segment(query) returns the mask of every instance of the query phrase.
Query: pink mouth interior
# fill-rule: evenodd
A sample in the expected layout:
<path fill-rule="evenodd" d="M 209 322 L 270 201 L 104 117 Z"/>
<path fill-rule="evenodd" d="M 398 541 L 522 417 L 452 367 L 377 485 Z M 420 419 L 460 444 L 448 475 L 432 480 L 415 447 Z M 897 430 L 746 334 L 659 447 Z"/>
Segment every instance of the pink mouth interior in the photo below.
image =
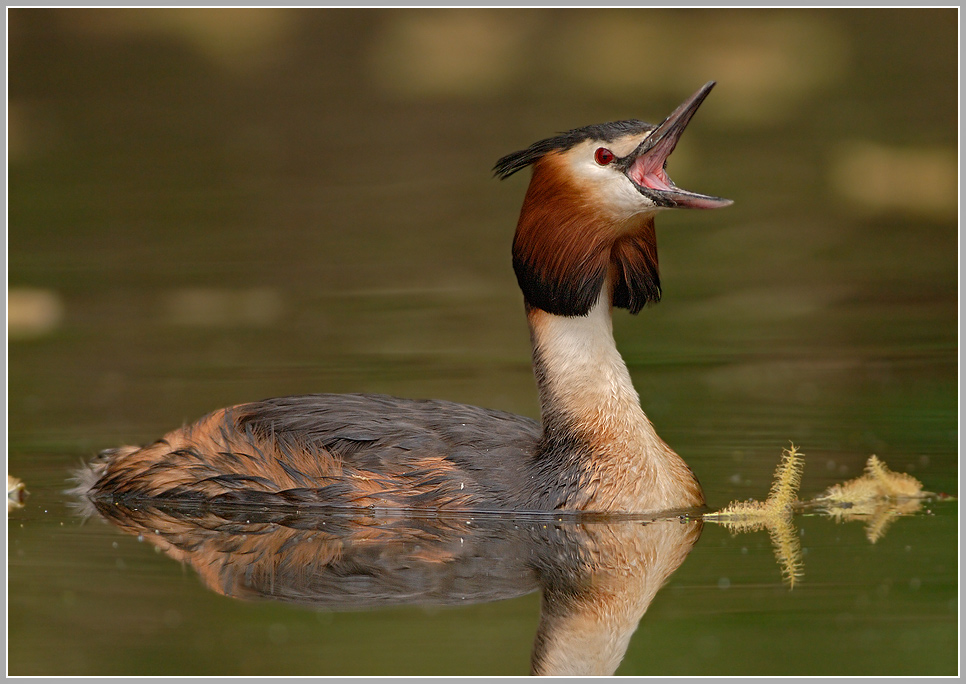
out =
<path fill-rule="evenodd" d="M 657 190 L 666 191 L 675 188 L 664 169 L 664 165 L 667 159 L 674 150 L 679 136 L 673 134 L 667 135 L 652 148 L 636 159 L 628 172 L 629 177 L 639 185 Z"/>
<path fill-rule="evenodd" d="M 635 162 L 628 173 L 631 179 L 639 185 L 657 190 L 666 191 L 674 189 L 673 184 L 664 170 L 663 165 L 655 169 L 649 169 L 646 157 L 642 157 Z M 644 163 L 640 163 L 643 159 Z"/>
<path fill-rule="evenodd" d="M 664 168 L 664 164 L 676 145 L 678 136 L 669 135 L 635 160 L 627 172 L 628 177 L 640 186 L 663 192 L 674 201 L 676 206 L 684 208 L 705 209 L 721 208 L 732 204 L 731 200 L 703 195 L 678 188 L 669 178 Z"/>

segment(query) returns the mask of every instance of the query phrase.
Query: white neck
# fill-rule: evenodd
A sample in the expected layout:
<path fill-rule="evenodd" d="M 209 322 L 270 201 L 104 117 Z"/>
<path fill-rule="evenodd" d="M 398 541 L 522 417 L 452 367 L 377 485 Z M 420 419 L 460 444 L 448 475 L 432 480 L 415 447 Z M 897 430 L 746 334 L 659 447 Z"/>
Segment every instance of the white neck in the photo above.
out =
<path fill-rule="evenodd" d="M 582 510 L 635 512 L 693 507 L 704 503 L 700 487 L 685 463 L 660 438 L 642 410 L 628 371 L 613 338 L 609 290 L 605 285 L 596 303 L 586 316 L 557 316 L 532 308 L 528 315 L 534 352 L 534 360 L 545 430 L 570 430 L 579 441 L 590 446 L 589 462 L 580 465 L 587 472 L 585 496 L 578 505 Z"/>

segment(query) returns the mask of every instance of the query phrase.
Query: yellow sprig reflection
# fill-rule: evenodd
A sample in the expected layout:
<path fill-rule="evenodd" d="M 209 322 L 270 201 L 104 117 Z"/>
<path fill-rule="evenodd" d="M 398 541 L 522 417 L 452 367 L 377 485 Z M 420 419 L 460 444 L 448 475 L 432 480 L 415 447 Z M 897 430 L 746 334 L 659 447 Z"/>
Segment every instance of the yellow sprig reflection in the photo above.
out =
<path fill-rule="evenodd" d="M 915 478 L 905 473 L 898 473 L 891 470 L 877 456 L 871 455 L 866 464 L 864 475 L 849 481 L 832 486 L 809 503 L 821 507 L 824 512 L 837 521 L 844 522 L 862 519 L 867 521 L 866 536 L 873 544 L 883 537 L 887 529 L 896 518 L 918 512 L 921 507 L 921 500 L 930 494 L 923 492 L 923 485 Z"/>
<path fill-rule="evenodd" d="M 733 502 L 718 512 L 706 514 L 703 519 L 721 524 L 735 534 L 767 529 L 784 579 L 792 589 L 797 580 L 803 576 L 804 570 L 800 540 L 793 522 L 793 514 L 801 481 L 804 464 L 801 452 L 792 444 L 789 449 L 783 450 L 782 458 L 775 472 L 773 483 L 768 496 L 764 502 L 756 501 Z"/>

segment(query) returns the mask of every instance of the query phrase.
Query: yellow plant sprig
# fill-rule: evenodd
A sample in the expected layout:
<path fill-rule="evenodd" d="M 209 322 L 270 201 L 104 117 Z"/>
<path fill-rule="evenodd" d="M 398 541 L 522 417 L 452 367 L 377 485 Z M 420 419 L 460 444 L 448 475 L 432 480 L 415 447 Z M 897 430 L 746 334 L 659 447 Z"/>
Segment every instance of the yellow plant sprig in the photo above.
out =
<path fill-rule="evenodd" d="M 767 528 L 785 581 L 793 588 L 796 582 L 804 573 L 800 540 L 793 522 L 793 511 L 796 503 L 804 465 L 802 455 L 792 443 L 789 449 L 783 450 L 782 458 L 775 472 L 772 486 L 765 501 L 735 501 L 720 511 L 704 514 L 704 520 L 720 523 L 734 533 L 751 532 Z"/>

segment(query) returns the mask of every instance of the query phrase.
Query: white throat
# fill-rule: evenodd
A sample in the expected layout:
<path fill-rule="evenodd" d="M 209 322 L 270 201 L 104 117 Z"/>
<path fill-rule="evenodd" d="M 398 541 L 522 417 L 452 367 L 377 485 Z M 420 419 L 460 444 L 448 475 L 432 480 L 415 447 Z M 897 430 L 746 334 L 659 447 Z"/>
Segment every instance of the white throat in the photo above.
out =
<path fill-rule="evenodd" d="M 539 386 L 544 429 L 570 429 L 576 438 L 590 447 L 586 481 L 591 484 L 589 497 L 579 505 L 582 510 L 635 512 L 690 507 L 704 504 L 700 487 L 683 460 L 661 440 L 643 411 L 626 366 L 614 342 L 609 291 L 606 286 L 587 316 L 558 316 L 534 309 L 529 312 L 536 375 Z"/>
<path fill-rule="evenodd" d="M 532 329 L 533 341 L 545 364 L 546 386 L 540 388 L 550 394 L 546 398 L 554 408 L 573 415 L 588 415 L 607 409 L 613 410 L 633 406 L 639 408 L 639 397 L 633 386 L 628 370 L 615 344 L 608 290 L 604 288 L 596 303 L 586 316 L 558 316 L 542 312 Z M 544 409 L 550 408 L 545 401 Z"/>

